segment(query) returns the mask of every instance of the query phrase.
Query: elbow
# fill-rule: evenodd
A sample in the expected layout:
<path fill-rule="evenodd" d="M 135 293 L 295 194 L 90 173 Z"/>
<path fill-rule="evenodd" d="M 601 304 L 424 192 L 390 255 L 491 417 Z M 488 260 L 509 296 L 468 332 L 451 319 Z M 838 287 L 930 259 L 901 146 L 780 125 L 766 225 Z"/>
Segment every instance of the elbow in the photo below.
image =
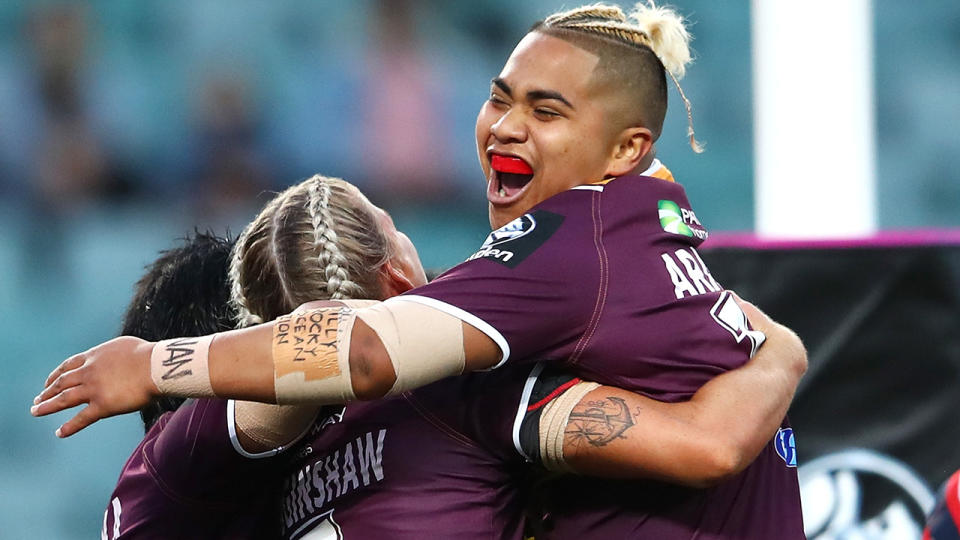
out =
<path fill-rule="evenodd" d="M 805 374 L 808 368 L 808 353 L 802 341 L 797 334 L 787 328 L 789 335 L 789 355 L 793 372 L 798 380 Z"/>
<path fill-rule="evenodd" d="M 377 335 L 367 327 L 365 331 L 356 332 L 360 328 L 355 327 L 353 339 L 351 343 L 349 363 L 352 389 L 356 399 L 361 401 L 378 399 L 384 397 L 393 387 L 396 381 L 396 374 L 389 356 L 385 348 Z"/>
<path fill-rule="evenodd" d="M 689 486 L 699 488 L 709 488 L 725 482 L 743 471 L 750 462 L 750 458 L 735 445 L 731 444 L 720 444 L 711 447 L 709 451 L 705 452 L 704 457 L 696 471 L 696 476 L 691 477 L 687 482 Z"/>
<path fill-rule="evenodd" d="M 807 372 L 808 366 L 808 359 L 807 352 L 805 348 L 801 342 L 799 349 L 796 362 L 796 367 L 798 378 L 803 376 Z"/>

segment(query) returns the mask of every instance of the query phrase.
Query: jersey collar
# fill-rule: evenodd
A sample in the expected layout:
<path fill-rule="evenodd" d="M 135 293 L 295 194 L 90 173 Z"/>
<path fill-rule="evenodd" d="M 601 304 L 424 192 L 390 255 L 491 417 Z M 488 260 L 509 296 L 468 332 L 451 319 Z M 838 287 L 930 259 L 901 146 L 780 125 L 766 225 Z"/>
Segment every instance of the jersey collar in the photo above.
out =
<path fill-rule="evenodd" d="M 639 176 L 653 177 L 670 182 L 675 182 L 674 177 L 669 169 L 665 167 L 659 159 L 655 158 L 649 167 L 638 175 Z M 607 179 L 592 183 L 595 185 L 605 185 L 616 178 Z"/>

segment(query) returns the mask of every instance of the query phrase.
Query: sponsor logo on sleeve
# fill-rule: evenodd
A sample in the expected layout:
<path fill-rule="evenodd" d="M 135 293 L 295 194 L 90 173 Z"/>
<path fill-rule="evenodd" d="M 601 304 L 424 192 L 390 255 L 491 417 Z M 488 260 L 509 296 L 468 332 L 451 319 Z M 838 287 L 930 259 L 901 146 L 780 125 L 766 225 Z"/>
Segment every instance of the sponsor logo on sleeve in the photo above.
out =
<path fill-rule="evenodd" d="M 563 222 L 565 216 L 542 210 L 535 210 L 516 219 L 504 226 L 490 233 L 480 249 L 468 258 L 468 261 L 481 258 L 489 259 L 510 268 L 514 268 L 548 240 L 553 235 Z"/>
<path fill-rule="evenodd" d="M 691 209 L 683 208 L 676 202 L 669 200 L 658 200 L 658 214 L 661 226 L 665 232 L 690 237 L 695 237 L 701 240 L 705 240 L 708 236 L 707 231 L 702 227 L 695 214 Z"/>
<path fill-rule="evenodd" d="M 775 438 L 775 447 L 778 454 L 784 461 L 788 467 L 797 467 L 797 456 L 795 440 L 795 436 L 792 428 L 780 428 Z"/>

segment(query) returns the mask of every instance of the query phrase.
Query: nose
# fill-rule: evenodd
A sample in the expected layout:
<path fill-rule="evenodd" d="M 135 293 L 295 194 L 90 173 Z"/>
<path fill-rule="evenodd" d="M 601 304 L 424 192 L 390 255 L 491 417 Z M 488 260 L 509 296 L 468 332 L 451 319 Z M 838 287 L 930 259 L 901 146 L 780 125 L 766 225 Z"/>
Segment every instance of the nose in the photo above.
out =
<path fill-rule="evenodd" d="M 519 142 L 524 142 L 527 136 L 526 125 L 521 113 L 515 108 L 511 108 L 504 113 L 491 127 L 491 132 L 498 141 L 502 143 Z"/>

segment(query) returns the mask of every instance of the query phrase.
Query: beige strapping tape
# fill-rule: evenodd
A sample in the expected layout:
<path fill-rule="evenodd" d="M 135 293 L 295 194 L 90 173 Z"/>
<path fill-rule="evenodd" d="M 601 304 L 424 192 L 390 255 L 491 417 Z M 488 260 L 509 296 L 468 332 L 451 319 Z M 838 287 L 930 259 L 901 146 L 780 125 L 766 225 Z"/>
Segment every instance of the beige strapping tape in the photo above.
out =
<path fill-rule="evenodd" d="M 168 395 L 184 397 L 215 397 L 210 380 L 208 358 L 210 345 L 215 336 L 209 335 L 200 337 L 168 339 L 158 342 L 151 351 L 151 377 L 162 395 Z"/>
<path fill-rule="evenodd" d="M 393 365 L 397 380 L 386 396 L 396 395 L 405 391 L 417 388 L 449 376 L 462 374 L 465 362 L 462 321 L 458 318 L 434 308 L 419 303 L 406 301 L 391 301 L 358 311 L 357 316 L 375 332 L 383 344 Z"/>
<path fill-rule="evenodd" d="M 578 403 L 591 391 L 600 386 L 597 382 L 580 382 L 547 404 L 541 414 L 539 426 L 540 430 L 540 445 L 541 457 L 544 467 L 549 470 L 559 472 L 573 472 L 572 468 L 565 462 L 563 455 L 563 448 L 566 429 L 570 415 Z"/>
<path fill-rule="evenodd" d="M 238 431 L 262 447 L 246 450 L 260 452 L 287 446 L 298 440 L 313 423 L 320 406 L 310 405 L 275 405 L 263 403 L 243 401 L 236 401 L 234 412 L 235 425 Z"/>
<path fill-rule="evenodd" d="M 311 402 L 321 404 L 342 403 L 355 399 L 350 378 L 349 359 L 349 346 L 355 314 L 354 310 L 344 307 L 331 307 L 314 309 L 277 318 L 274 326 L 272 352 L 274 367 L 276 400 L 278 404 Z"/>

